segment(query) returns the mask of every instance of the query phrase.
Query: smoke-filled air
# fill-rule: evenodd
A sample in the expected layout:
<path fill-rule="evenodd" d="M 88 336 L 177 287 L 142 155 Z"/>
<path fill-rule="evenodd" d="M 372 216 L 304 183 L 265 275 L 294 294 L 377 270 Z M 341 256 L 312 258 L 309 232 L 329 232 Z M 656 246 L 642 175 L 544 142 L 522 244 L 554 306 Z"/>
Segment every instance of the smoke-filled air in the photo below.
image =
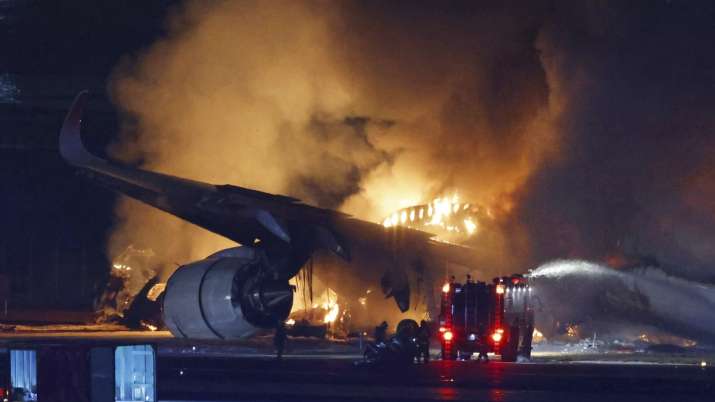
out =
<path fill-rule="evenodd" d="M 715 283 L 712 265 L 715 255 L 715 100 L 715 55 L 712 51 L 714 5 L 673 1 L 600 2 L 246 1 L 187 1 L 167 15 L 166 35 L 140 53 L 126 56 L 109 83 L 114 100 L 124 115 L 121 139 L 111 149 L 116 158 L 154 170 L 217 184 L 227 183 L 297 197 L 310 204 L 339 210 L 378 223 L 394 211 L 447 195 L 488 209 L 492 222 L 480 225 L 468 242 L 482 254 L 486 272 L 524 272 L 554 258 L 584 258 L 619 268 L 647 263 L 676 278 Z M 110 238 L 109 255 L 116 256 L 133 243 L 154 250 L 160 265 L 171 268 L 232 245 L 229 241 L 124 197 L 117 207 L 117 225 Z"/>

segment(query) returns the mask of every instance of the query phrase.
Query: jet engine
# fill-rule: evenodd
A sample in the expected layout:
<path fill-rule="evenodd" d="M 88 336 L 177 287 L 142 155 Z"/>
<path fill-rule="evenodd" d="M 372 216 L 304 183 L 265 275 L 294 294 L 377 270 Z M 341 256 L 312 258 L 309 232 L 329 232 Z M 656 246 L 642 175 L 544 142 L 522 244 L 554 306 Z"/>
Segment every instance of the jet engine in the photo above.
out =
<path fill-rule="evenodd" d="M 288 278 L 277 277 L 271 274 L 260 251 L 250 247 L 237 247 L 217 253 L 205 259 L 182 266 L 176 270 L 168 280 L 163 299 L 163 316 L 165 324 L 175 337 L 201 339 L 231 339 L 248 337 L 255 333 L 258 328 L 273 328 L 278 323 L 288 318 L 293 302 L 293 290 L 288 282 Z"/>

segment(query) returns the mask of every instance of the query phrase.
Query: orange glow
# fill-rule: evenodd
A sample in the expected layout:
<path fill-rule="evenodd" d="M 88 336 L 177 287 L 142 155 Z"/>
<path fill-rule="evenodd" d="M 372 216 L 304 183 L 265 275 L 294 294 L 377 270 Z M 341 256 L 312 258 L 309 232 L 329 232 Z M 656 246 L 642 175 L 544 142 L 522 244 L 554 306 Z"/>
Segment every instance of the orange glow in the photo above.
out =
<path fill-rule="evenodd" d="M 496 343 L 499 343 L 502 339 L 503 336 L 501 332 L 500 333 L 499 330 L 491 335 L 492 340 Z"/>
<path fill-rule="evenodd" d="M 450 285 L 449 283 L 445 283 L 442 288 L 442 292 L 447 293 L 450 291 Z"/>
<path fill-rule="evenodd" d="M 453 338 L 453 333 L 450 331 L 445 331 L 443 334 L 443 339 L 446 341 L 451 341 Z"/>

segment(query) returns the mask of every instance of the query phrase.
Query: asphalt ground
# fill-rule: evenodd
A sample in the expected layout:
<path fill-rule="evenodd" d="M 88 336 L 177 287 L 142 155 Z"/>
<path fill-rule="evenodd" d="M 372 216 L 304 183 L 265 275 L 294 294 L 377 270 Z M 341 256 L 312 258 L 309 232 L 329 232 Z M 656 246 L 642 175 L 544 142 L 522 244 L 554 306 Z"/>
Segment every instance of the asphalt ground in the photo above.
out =
<path fill-rule="evenodd" d="M 429 363 L 402 367 L 374 367 L 356 366 L 348 359 L 308 358 L 288 358 L 278 361 L 273 358 L 211 358 L 196 356 L 163 356 L 158 361 L 158 394 L 161 401 L 335 401 L 355 400 L 408 401 L 439 400 L 510 401 L 713 401 L 715 389 L 715 370 L 709 367 L 701 368 L 693 365 L 601 363 L 511 363 L 493 362 L 482 364 L 475 361 L 463 362 L 434 361 Z"/>
<path fill-rule="evenodd" d="M 712 355 L 685 356 L 676 355 L 610 354 L 593 355 L 581 354 L 535 356 L 531 363 L 504 363 L 495 360 L 489 363 L 434 361 L 428 364 L 403 367 L 366 367 L 353 364 L 360 358 L 358 344 L 289 338 L 286 358 L 278 362 L 272 355 L 272 339 L 267 337 L 235 342 L 200 342 L 174 339 L 164 332 L 101 331 L 68 331 L 64 328 L 48 328 L 46 331 L 0 333 L 0 348 L 77 347 L 148 343 L 157 347 L 157 388 L 160 401 L 360 401 L 367 400 L 390 401 L 464 400 L 485 401 L 715 401 L 715 372 Z M 696 364 L 700 358 L 709 360 L 709 366 L 702 368 Z"/>

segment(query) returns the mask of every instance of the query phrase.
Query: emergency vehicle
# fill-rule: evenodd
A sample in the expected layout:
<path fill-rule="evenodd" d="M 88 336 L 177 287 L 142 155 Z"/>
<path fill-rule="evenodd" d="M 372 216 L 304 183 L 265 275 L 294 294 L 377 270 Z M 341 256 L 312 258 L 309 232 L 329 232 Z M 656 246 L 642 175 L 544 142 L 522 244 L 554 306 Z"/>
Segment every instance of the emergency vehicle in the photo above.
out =
<path fill-rule="evenodd" d="M 480 360 L 488 361 L 487 353 L 493 353 L 501 356 L 502 361 L 516 361 L 518 356 L 530 359 L 534 320 L 534 312 L 532 302 L 534 290 L 527 279 L 520 275 L 495 278 L 491 284 L 468 280 L 463 284 L 456 283 L 452 280 L 443 285 L 441 295 L 441 305 L 439 333 L 443 360 L 468 359 L 476 352 Z"/>

